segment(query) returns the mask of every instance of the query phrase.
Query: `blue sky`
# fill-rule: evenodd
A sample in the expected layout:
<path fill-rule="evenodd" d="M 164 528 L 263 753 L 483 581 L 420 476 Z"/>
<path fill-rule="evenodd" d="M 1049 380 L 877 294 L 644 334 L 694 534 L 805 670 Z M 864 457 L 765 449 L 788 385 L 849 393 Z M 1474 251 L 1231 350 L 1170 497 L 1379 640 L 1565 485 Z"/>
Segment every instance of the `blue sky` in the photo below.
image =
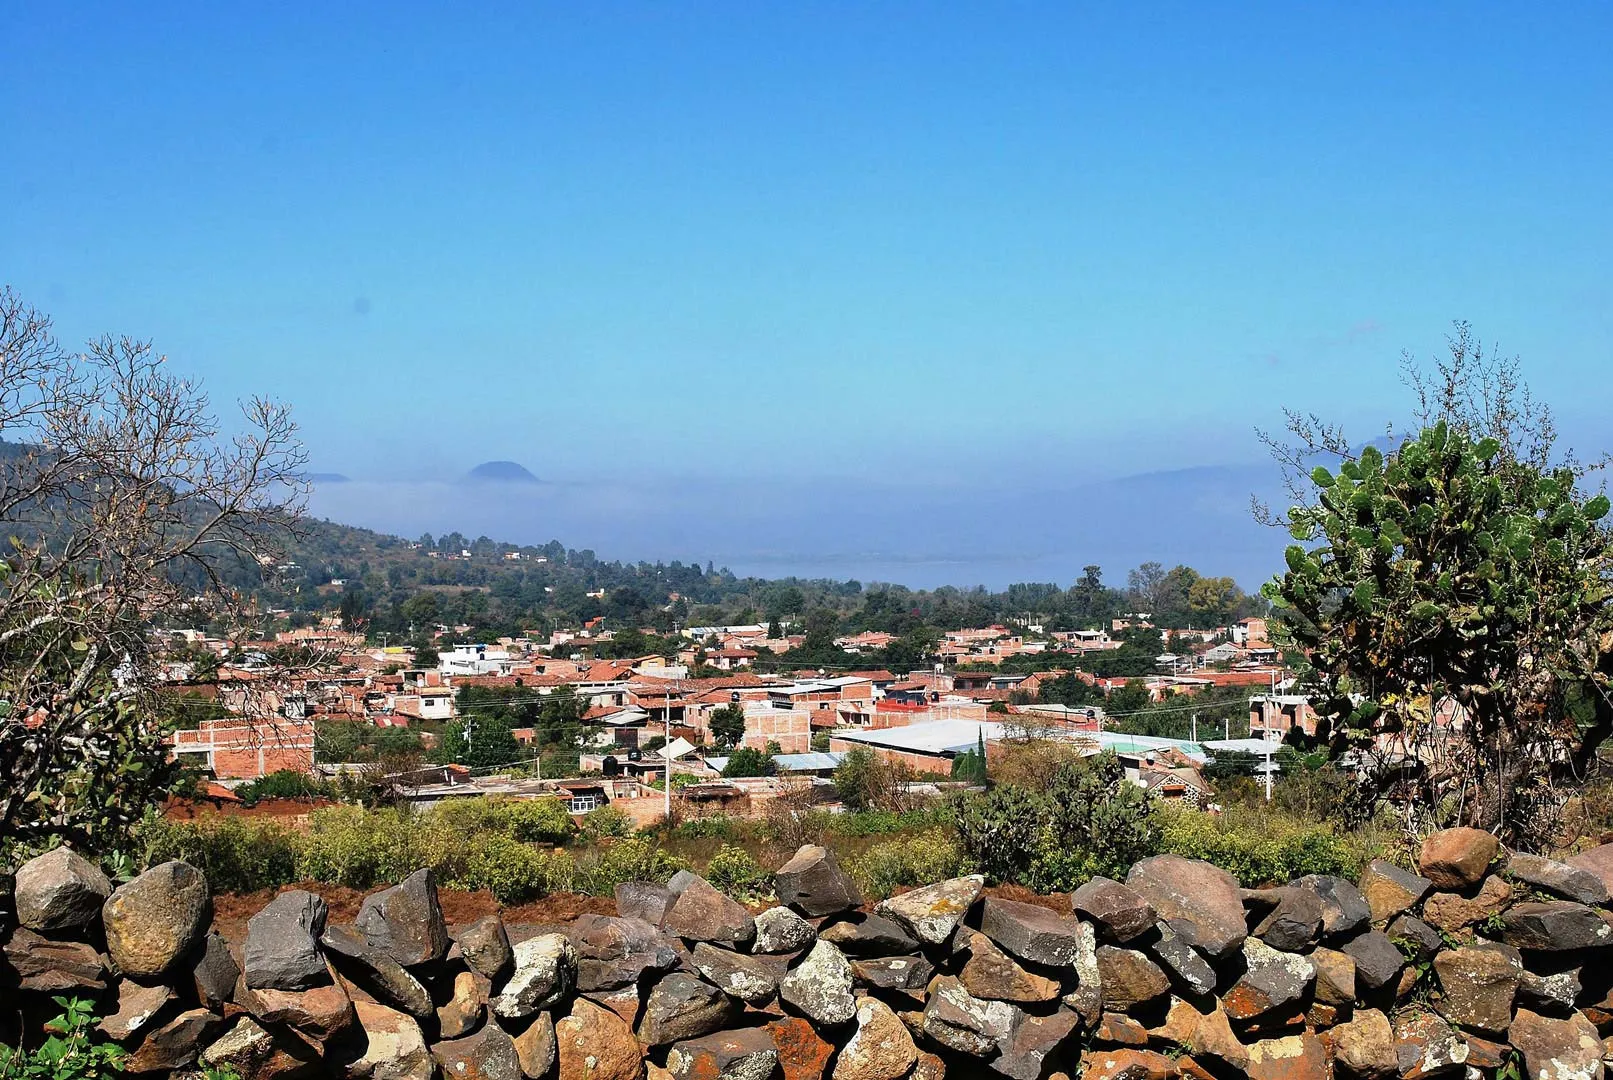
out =
<path fill-rule="evenodd" d="M 294 401 L 317 467 L 368 480 L 447 479 L 488 458 L 510 458 L 563 483 L 742 482 L 780 497 L 808 481 L 1021 491 L 1153 470 L 1256 461 L 1253 430 L 1288 404 L 1358 423 L 1365 435 L 1406 410 L 1394 373 L 1401 349 L 1431 353 L 1454 317 L 1526 360 L 1531 380 L 1581 446 L 1600 450 L 1613 326 L 1611 7 L 1605 4 L 1143 4 L 481 5 L 476 13 L 423 4 L 13 4 L 4 15 L 0 100 L 8 157 L 0 176 L 0 276 L 53 315 L 68 339 L 111 330 L 150 338 L 222 399 L 265 390 Z"/>

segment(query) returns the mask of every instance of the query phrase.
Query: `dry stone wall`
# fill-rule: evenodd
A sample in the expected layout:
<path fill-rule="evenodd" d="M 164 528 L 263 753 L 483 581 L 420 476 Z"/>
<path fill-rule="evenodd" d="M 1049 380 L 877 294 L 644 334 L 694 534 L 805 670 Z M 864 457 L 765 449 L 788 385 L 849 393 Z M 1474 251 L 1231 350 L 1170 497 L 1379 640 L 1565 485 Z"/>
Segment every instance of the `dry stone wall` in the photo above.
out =
<path fill-rule="evenodd" d="M 805 846 L 777 875 L 780 905 L 755 914 L 692 873 L 620 887 L 615 916 L 583 915 L 561 926 L 505 926 L 497 916 L 448 928 L 429 871 L 366 897 L 352 925 L 334 924 L 318 895 L 287 889 L 251 918 L 243 941 L 229 943 L 213 932 L 206 880 L 186 863 L 165 863 L 116 888 L 95 866 L 66 849 L 40 856 L 1 881 L 0 1040 L 37 1043 L 58 994 L 99 1001 L 102 1034 L 126 1046 L 128 1073 L 168 1076 L 228 1065 L 245 1080 L 285 1078 L 561 1080 L 940 1080 L 944 1077 L 1267 1078 L 1602 1077 L 1613 1025 L 1613 844 L 1563 862 L 1502 851 L 1487 833 L 1458 829 L 1429 837 L 1414 872 L 1378 861 L 1356 882 L 1316 875 L 1276 888 L 1246 890 L 1215 866 L 1166 854 L 1136 864 L 1123 882 L 1097 878 L 1072 894 L 1024 902 L 989 893 L 974 876 L 944 881 L 869 906 L 826 849 Z"/>

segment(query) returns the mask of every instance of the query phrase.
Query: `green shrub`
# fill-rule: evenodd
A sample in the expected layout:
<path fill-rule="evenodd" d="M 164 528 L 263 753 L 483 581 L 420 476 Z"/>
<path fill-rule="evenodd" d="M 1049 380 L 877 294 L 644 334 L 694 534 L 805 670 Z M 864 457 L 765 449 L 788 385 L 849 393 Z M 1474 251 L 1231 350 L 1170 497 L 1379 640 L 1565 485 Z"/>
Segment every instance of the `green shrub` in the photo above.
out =
<path fill-rule="evenodd" d="M 669 853 L 647 840 L 630 839 L 610 842 L 577 858 L 571 891 L 600 896 L 611 896 L 619 884 L 634 880 L 664 882 L 678 871 L 689 868 L 686 861 Z"/>
<path fill-rule="evenodd" d="M 956 841 L 947 833 L 938 830 L 916 836 L 886 841 L 873 846 L 861 856 L 848 860 L 847 871 L 856 881 L 868 899 L 889 897 L 898 887 L 926 885 L 957 876 L 964 872 L 963 858 Z"/>
<path fill-rule="evenodd" d="M 583 834 L 593 841 L 610 838 L 624 838 L 630 836 L 634 830 L 631 818 L 623 811 L 616 807 L 607 805 L 590 812 L 584 816 L 582 826 Z"/>
<path fill-rule="evenodd" d="M 755 835 L 756 823 L 743 819 L 737 819 L 724 814 L 686 819 L 678 823 L 672 831 L 675 836 L 685 839 L 714 839 L 728 840 Z"/>
<path fill-rule="evenodd" d="M 298 880 L 298 860 L 303 837 L 275 822 L 220 815 L 193 821 L 171 821 L 155 817 L 142 826 L 144 865 L 180 859 L 202 870 L 214 891 L 247 892 L 289 884 Z"/>
<path fill-rule="evenodd" d="M 234 792 L 246 805 L 251 806 L 264 799 L 276 798 L 287 799 L 320 798 L 327 799 L 335 797 L 336 791 L 332 784 L 323 778 L 299 771 L 290 769 L 276 771 L 236 788 Z"/>
<path fill-rule="evenodd" d="M 1335 833 L 1328 826 L 1296 821 L 1276 814 L 1231 812 L 1214 816 L 1186 808 L 1174 808 L 1165 814 L 1161 850 L 1206 861 L 1232 873 L 1245 887 L 1287 882 L 1308 874 L 1333 874 L 1355 879 L 1366 862 L 1361 846 Z"/>
<path fill-rule="evenodd" d="M 568 854 L 546 852 L 502 834 L 494 833 L 477 836 L 467 848 L 464 871 L 445 882 L 453 887 L 471 890 L 487 889 L 503 904 L 518 904 L 539 898 L 551 892 L 570 890 L 572 875 L 572 860 Z"/>
<path fill-rule="evenodd" d="M 97 1018 L 90 1000 L 58 996 L 51 999 L 64 1011 L 45 1025 L 48 1035 L 41 1045 L 29 1052 L 0 1045 L 0 1078 L 7 1080 L 97 1080 L 122 1074 L 123 1048 L 101 1036 L 96 1028 Z"/>
<path fill-rule="evenodd" d="M 362 889 L 395 882 L 424 865 L 418 857 L 420 825 L 408 810 L 367 810 L 343 805 L 311 813 L 298 864 L 298 874 L 302 879 Z"/>
<path fill-rule="evenodd" d="M 742 901 L 769 895 L 773 889 L 772 875 L 763 869 L 745 848 L 724 844 L 712 857 L 707 867 L 705 877 L 712 885 L 732 897 Z"/>

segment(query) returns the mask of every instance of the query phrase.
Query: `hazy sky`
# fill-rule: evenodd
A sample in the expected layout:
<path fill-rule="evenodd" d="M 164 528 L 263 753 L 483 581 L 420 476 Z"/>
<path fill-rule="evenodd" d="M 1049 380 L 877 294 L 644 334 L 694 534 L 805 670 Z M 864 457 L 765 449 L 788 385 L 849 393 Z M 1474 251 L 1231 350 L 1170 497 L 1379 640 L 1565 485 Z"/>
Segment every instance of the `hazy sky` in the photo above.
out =
<path fill-rule="evenodd" d="M 0 70 L 0 276 L 50 312 L 67 338 L 112 330 L 148 337 L 224 399 L 263 389 L 294 401 L 318 468 L 370 479 L 453 476 L 485 458 L 513 458 L 552 479 L 875 477 L 882 481 L 1016 486 L 1257 458 L 1251 430 L 1288 404 L 1373 422 L 1404 410 L 1393 374 L 1401 349 L 1431 352 L 1454 317 L 1527 360 L 1532 380 L 1583 443 L 1600 437 L 1613 333 L 1612 5 L 1594 4 L 509 4 L 159 4 L 6 4 Z"/>

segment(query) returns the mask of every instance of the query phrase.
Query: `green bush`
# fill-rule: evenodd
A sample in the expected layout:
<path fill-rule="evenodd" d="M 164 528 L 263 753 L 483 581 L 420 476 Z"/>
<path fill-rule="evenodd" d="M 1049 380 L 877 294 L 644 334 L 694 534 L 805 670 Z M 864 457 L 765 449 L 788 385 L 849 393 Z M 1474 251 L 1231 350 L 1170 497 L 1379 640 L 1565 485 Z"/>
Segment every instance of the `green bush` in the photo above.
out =
<path fill-rule="evenodd" d="M 882 842 L 871 847 L 861 856 L 849 860 L 846 869 L 869 899 L 889 897 L 898 887 L 927 885 L 965 873 L 962 855 L 956 842 L 946 833 L 938 830 L 916 836 Z"/>
<path fill-rule="evenodd" d="M 674 874 L 689 867 L 686 861 L 665 851 L 647 840 L 629 839 L 608 843 L 579 857 L 576 862 L 571 891 L 600 896 L 612 896 L 618 885 L 628 881 L 646 881 L 665 882 Z"/>
<path fill-rule="evenodd" d="M 624 838 L 630 836 L 634 830 L 631 818 L 619 808 L 607 805 L 590 812 L 583 818 L 582 829 L 585 836 L 594 841 L 611 838 Z"/>
<path fill-rule="evenodd" d="M 345 805 L 317 811 L 310 815 L 297 868 L 302 879 L 363 889 L 398 881 L 424 864 L 419 856 L 422 840 L 420 824 L 408 810 L 369 810 Z"/>
<path fill-rule="evenodd" d="M 234 792 L 246 805 L 251 806 L 264 799 L 277 798 L 286 799 L 319 798 L 327 799 L 335 797 L 336 791 L 332 784 L 320 777 L 296 770 L 279 770 L 236 788 Z"/>
<path fill-rule="evenodd" d="M 673 835 L 685 839 L 713 839 L 730 840 L 754 835 L 757 827 L 755 822 L 744 819 L 737 819 L 724 814 L 687 819 L 678 823 L 672 831 Z"/>
<path fill-rule="evenodd" d="M 101 1036 L 96 1027 L 97 1020 L 91 1000 L 58 996 L 51 999 L 64 1011 L 45 1025 L 48 1035 L 41 1045 L 30 1051 L 0 1045 L 0 1079 L 9 1080 L 97 1080 L 122 1074 L 123 1048 Z"/>
<path fill-rule="evenodd" d="M 449 886 L 468 890 L 487 889 L 503 904 L 518 904 L 539 898 L 553 891 L 569 889 L 572 877 L 570 856 L 561 853 L 548 853 L 500 833 L 478 836 L 468 847 L 464 872 L 444 882 Z"/>
<path fill-rule="evenodd" d="M 705 877 L 712 885 L 732 897 L 742 901 L 769 895 L 773 887 L 772 875 L 763 869 L 749 852 L 741 847 L 725 844 L 712 857 L 706 869 Z"/>
<path fill-rule="evenodd" d="M 1355 880 L 1366 862 L 1364 850 L 1351 840 L 1337 835 L 1327 826 L 1301 822 L 1274 814 L 1229 812 L 1216 817 L 1187 808 L 1173 808 L 1164 815 L 1161 850 L 1212 863 L 1234 875 L 1246 887 L 1286 882 L 1308 874 L 1335 874 Z"/>
<path fill-rule="evenodd" d="M 275 822 L 218 815 L 190 823 L 155 818 L 142 825 L 145 866 L 180 859 L 202 870 L 214 891 L 247 892 L 289 884 L 298 880 L 298 859 L 302 839 L 297 833 Z"/>

